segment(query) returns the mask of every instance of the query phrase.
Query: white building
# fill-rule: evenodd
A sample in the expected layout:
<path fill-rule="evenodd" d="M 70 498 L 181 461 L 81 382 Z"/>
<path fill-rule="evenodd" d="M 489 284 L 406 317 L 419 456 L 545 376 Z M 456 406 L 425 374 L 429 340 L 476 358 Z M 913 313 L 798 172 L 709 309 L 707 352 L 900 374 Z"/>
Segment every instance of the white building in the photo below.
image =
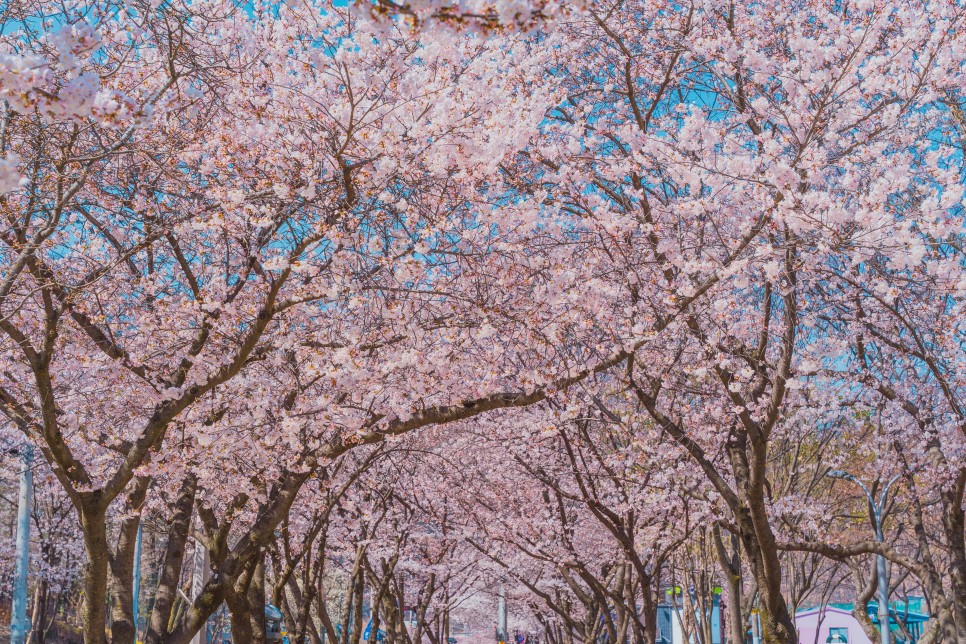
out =
<path fill-rule="evenodd" d="M 689 644 L 685 636 L 683 609 L 679 606 L 674 606 L 668 603 L 663 603 L 658 606 L 658 625 L 657 644 Z M 722 627 L 719 601 L 715 600 L 710 615 L 710 627 L 712 638 L 712 644 L 723 644 Z M 690 642 L 696 641 L 693 635 Z"/>

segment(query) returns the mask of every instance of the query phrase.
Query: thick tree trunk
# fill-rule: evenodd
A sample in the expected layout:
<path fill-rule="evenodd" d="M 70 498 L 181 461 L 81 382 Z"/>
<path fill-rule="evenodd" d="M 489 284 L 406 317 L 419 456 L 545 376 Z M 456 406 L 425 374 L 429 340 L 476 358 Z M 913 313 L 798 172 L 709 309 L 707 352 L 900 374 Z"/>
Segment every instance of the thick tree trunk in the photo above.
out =
<path fill-rule="evenodd" d="M 798 644 L 797 633 L 782 592 L 782 572 L 776 540 L 768 518 L 764 495 L 767 448 L 762 439 L 750 440 L 746 433 L 739 430 L 727 446 L 737 490 L 731 509 L 734 516 L 739 538 L 758 588 L 758 612 L 762 630 L 762 644 Z"/>
<path fill-rule="evenodd" d="M 298 607 L 296 637 L 297 641 L 302 644 L 308 639 L 309 625 L 311 623 L 310 614 L 311 606 L 314 600 L 317 589 L 314 586 L 306 591 Z"/>
<path fill-rule="evenodd" d="M 637 621 L 640 625 L 640 631 L 639 636 L 643 644 L 654 644 L 657 639 L 657 606 L 652 587 L 652 580 L 649 576 L 645 577 L 638 574 L 640 587 L 642 592 L 641 603 L 641 616 Z M 633 592 L 629 595 L 633 601 Z M 656 574 L 660 575 L 659 569 Z"/>
<path fill-rule="evenodd" d="M 146 639 L 146 644 L 160 644 L 164 637 L 168 635 L 168 627 L 172 611 L 178 592 L 178 585 L 184 560 L 185 548 L 190 529 L 190 523 L 196 488 L 197 477 L 189 474 L 181 486 L 170 521 L 165 552 L 154 604 L 151 614 L 149 628 Z"/>
<path fill-rule="evenodd" d="M 420 597 L 420 602 L 417 608 L 416 628 L 411 640 L 416 644 L 421 644 L 425 621 L 426 613 L 432 597 L 435 591 L 435 573 L 431 573 L 427 585 L 422 589 L 425 594 Z"/>
<path fill-rule="evenodd" d="M 256 561 L 251 561 L 245 567 L 232 588 L 227 591 L 225 598 L 229 613 L 233 641 L 244 642 L 253 642 L 254 638 L 252 613 L 253 608 L 250 604 L 249 588 L 255 575 Z"/>
<path fill-rule="evenodd" d="M 251 624 L 252 639 L 248 640 L 254 644 L 264 644 L 266 630 L 265 607 L 266 602 L 264 554 L 259 554 L 247 593 L 247 603 L 249 607 L 249 617 Z"/>
<path fill-rule="evenodd" d="M 385 629 L 387 636 L 395 639 L 395 635 L 398 633 L 397 626 L 397 620 L 400 618 L 394 605 L 395 599 L 392 597 L 391 590 L 390 593 L 384 601 L 381 613 L 385 616 Z"/>
<path fill-rule="evenodd" d="M 85 644 L 106 644 L 106 611 L 109 553 L 106 530 L 106 518 L 104 509 L 92 503 L 82 505 L 79 511 L 84 538 L 86 560 L 83 572 L 83 583 L 85 596 L 83 610 L 82 631 Z"/>
<path fill-rule="evenodd" d="M 742 610 L 742 604 L 741 569 L 739 543 L 736 535 L 730 535 L 730 548 L 725 546 L 720 527 L 716 525 L 713 529 L 713 536 L 717 557 L 726 581 L 727 595 L 727 627 L 729 639 L 734 642 L 743 643 L 746 637 L 746 633 Z"/>
<path fill-rule="evenodd" d="M 949 555 L 949 583 L 952 591 L 947 594 L 949 601 L 956 634 L 956 641 L 966 642 L 966 521 L 964 521 L 963 498 L 963 488 L 966 483 L 966 470 L 962 470 L 953 489 L 942 493 L 943 509 L 943 528 L 945 544 Z"/>
<path fill-rule="evenodd" d="M 170 633 L 161 640 L 165 644 L 187 644 L 195 634 L 205 627 L 208 619 L 223 602 L 228 602 L 228 590 L 224 583 L 209 583 L 203 589 L 201 594 L 193 603 L 183 621 L 179 626 L 171 629 Z M 245 640 L 236 639 L 239 643 Z"/>
<path fill-rule="evenodd" d="M 252 620 L 250 616 L 251 609 L 248 604 L 248 600 L 243 593 L 231 592 L 226 595 L 226 602 L 228 606 L 233 640 L 240 642 L 252 642 L 254 637 L 252 630 Z"/>
<path fill-rule="evenodd" d="M 371 629 L 369 637 L 367 641 L 368 644 L 376 644 L 379 630 L 381 626 L 381 616 L 380 611 L 381 597 L 379 601 L 373 601 L 371 617 Z"/>
<path fill-rule="evenodd" d="M 354 578 L 354 607 L 352 615 L 352 627 L 350 640 L 351 644 L 360 644 L 365 626 L 363 622 L 364 581 L 364 569 L 360 566 L 357 574 Z"/>
<path fill-rule="evenodd" d="M 140 521 L 140 509 L 143 505 L 150 482 L 148 478 L 139 478 L 127 501 L 128 516 L 122 521 L 119 529 L 116 552 L 110 558 L 111 608 L 111 644 L 134 644 L 136 639 L 135 617 L 133 613 L 133 576 L 137 534 Z"/>
<path fill-rule="evenodd" d="M 931 615 L 919 644 L 944 644 L 948 642 L 958 642 L 963 641 L 957 638 L 955 620 L 949 603 L 941 592 L 937 594 L 933 591 L 937 588 L 935 583 L 925 585 L 930 593 Z"/>
<path fill-rule="evenodd" d="M 130 534 L 130 523 L 134 523 L 133 531 L 136 535 L 137 528 L 136 520 L 127 519 L 122 523 L 119 539 L 119 550 L 116 556 L 110 558 L 111 617 L 111 644 L 134 644 L 135 638 L 135 631 L 133 611 L 133 588 L 132 584 L 133 570 L 133 542 L 135 538 L 134 534 Z"/>
<path fill-rule="evenodd" d="M 736 518 L 739 529 L 739 537 L 748 556 L 749 565 L 757 583 L 759 594 L 758 612 L 762 629 L 761 638 L 762 644 L 798 644 L 797 634 L 781 589 L 781 570 L 774 536 L 769 526 L 765 531 L 752 517 L 753 511 L 747 508 L 741 508 Z"/>

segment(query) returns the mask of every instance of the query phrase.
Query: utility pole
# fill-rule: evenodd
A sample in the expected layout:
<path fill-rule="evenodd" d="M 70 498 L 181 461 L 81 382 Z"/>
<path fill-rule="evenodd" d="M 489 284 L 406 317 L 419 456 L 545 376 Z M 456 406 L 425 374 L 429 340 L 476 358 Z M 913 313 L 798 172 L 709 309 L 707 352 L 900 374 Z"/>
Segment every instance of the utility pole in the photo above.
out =
<path fill-rule="evenodd" d="M 29 568 L 29 542 L 30 518 L 33 495 L 32 469 L 33 461 L 33 447 L 25 443 L 21 448 L 22 466 L 19 491 L 16 543 L 16 553 L 11 620 L 11 644 L 24 644 L 31 625 L 27 613 L 27 587 Z"/>
<path fill-rule="evenodd" d="M 507 629 L 507 609 L 505 585 L 500 583 L 497 608 L 497 641 L 501 644 L 505 644 L 508 638 Z"/>
<path fill-rule="evenodd" d="M 142 517 L 139 517 L 138 527 L 136 537 L 134 561 L 133 588 L 133 617 L 135 633 L 135 641 L 138 641 L 139 627 L 139 596 L 141 573 L 142 531 Z"/>
<path fill-rule="evenodd" d="M 865 492 L 872 510 L 877 543 L 884 544 L 884 536 L 882 527 L 883 515 L 890 488 L 901 476 L 895 475 L 884 487 L 877 502 L 867 486 L 852 474 L 839 470 L 831 470 L 826 475 L 830 477 L 849 481 L 856 484 Z M 878 604 L 877 609 L 879 624 L 881 644 L 891 644 L 891 629 L 888 605 L 889 589 L 889 583 L 885 557 L 877 553 L 876 560 L 876 567 L 878 586 Z"/>

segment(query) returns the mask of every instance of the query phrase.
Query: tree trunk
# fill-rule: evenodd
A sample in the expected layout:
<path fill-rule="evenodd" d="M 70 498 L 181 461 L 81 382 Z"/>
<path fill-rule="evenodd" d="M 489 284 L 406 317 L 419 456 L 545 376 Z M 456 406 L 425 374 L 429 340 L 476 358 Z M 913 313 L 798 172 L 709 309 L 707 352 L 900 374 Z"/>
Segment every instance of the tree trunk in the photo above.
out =
<path fill-rule="evenodd" d="M 253 642 L 254 636 L 252 629 L 253 620 L 250 615 L 251 608 L 248 602 L 248 598 L 243 589 L 240 593 L 236 590 L 226 594 L 226 601 L 229 611 L 232 634 L 233 641 L 242 642 Z"/>
<path fill-rule="evenodd" d="M 257 590 L 253 594 L 250 590 L 256 576 L 258 565 L 256 560 L 251 560 L 244 565 L 232 588 L 227 589 L 225 599 L 229 612 L 233 641 L 249 643 L 255 642 L 255 633 L 253 629 L 255 619 L 252 614 L 256 607 L 251 605 L 251 599 L 257 599 Z M 264 614 L 264 605 L 260 608 Z M 264 630 L 261 637 L 264 641 Z"/>
<path fill-rule="evenodd" d="M 266 602 L 264 553 L 258 555 L 251 581 L 248 586 L 247 601 L 249 608 L 249 617 L 251 624 L 252 640 L 247 640 L 255 644 L 264 644 L 266 629 L 265 606 Z"/>
<path fill-rule="evenodd" d="M 762 631 L 761 636 L 762 644 L 798 644 L 797 634 L 782 592 L 782 572 L 776 540 L 768 518 L 764 495 L 767 448 L 764 439 L 750 440 L 748 434 L 738 430 L 728 444 L 728 451 L 737 490 L 736 498 L 732 499 L 731 508 L 739 534 L 739 538 L 758 588 L 758 608 Z"/>
<path fill-rule="evenodd" d="M 189 608 L 183 622 L 162 639 L 163 644 L 187 644 L 195 634 L 205 627 L 209 618 L 223 602 L 228 602 L 228 590 L 226 584 L 209 582 L 203 589 L 201 594 Z M 239 643 L 246 640 L 236 639 Z"/>
<path fill-rule="evenodd" d="M 428 580 L 427 584 L 423 589 L 425 595 L 420 597 L 420 602 L 417 608 L 417 615 L 415 632 L 412 636 L 412 642 L 415 644 L 421 644 L 422 640 L 422 635 L 424 627 L 426 612 L 431 601 L 432 596 L 435 591 L 435 573 L 431 573 Z"/>
<path fill-rule="evenodd" d="M 140 520 L 140 513 L 150 482 L 149 478 L 138 478 L 135 486 L 128 498 L 127 505 L 128 515 L 121 523 L 118 536 L 116 551 L 110 558 L 111 606 L 111 644 L 134 644 L 136 637 L 135 617 L 133 613 L 133 580 L 137 533 Z"/>
<path fill-rule="evenodd" d="M 342 625 L 341 626 L 341 634 L 337 640 L 342 644 L 349 644 L 350 640 L 350 623 L 352 620 L 356 586 L 357 580 L 362 574 L 362 562 L 365 551 L 364 546 L 358 545 L 352 572 L 349 578 L 341 614 Z M 354 624 L 352 626 L 358 628 Z"/>
<path fill-rule="evenodd" d="M 373 601 L 371 617 L 371 631 L 368 641 L 367 639 L 368 644 L 376 644 L 379 630 L 381 626 L 380 606 L 381 602 Z"/>
<path fill-rule="evenodd" d="M 125 520 L 122 525 L 119 540 L 119 551 L 116 556 L 110 558 L 111 609 L 110 613 L 111 625 L 111 644 L 134 644 L 135 638 L 135 631 L 133 611 L 133 546 L 134 537 L 128 534 L 131 520 Z M 133 530 L 136 534 L 137 527 L 135 522 Z M 126 542 L 130 539 L 131 545 Z"/>
<path fill-rule="evenodd" d="M 86 560 L 83 571 L 83 583 L 85 596 L 82 623 L 82 631 L 85 644 L 106 644 L 106 607 L 109 552 L 107 540 L 105 510 L 92 503 L 82 505 L 78 511 L 84 536 Z"/>
<path fill-rule="evenodd" d="M 177 595 L 181 572 L 184 561 L 185 549 L 190 528 L 191 515 L 194 502 L 197 478 L 190 473 L 181 486 L 170 522 L 162 568 L 150 619 L 149 629 L 146 638 L 146 644 L 160 644 L 164 637 L 168 635 L 168 627 L 172 611 Z"/>
<path fill-rule="evenodd" d="M 639 585 L 642 591 L 641 604 L 641 616 L 637 621 L 640 625 L 640 631 L 638 637 L 642 640 L 643 644 L 655 644 L 657 637 L 657 605 L 652 594 L 651 581 L 638 575 L 639 579 Z M 630 596 L 633 601 L 633 592 Z M 633 602 L 631 606 L 633 609 Z"/>
<path fill-rule="evenodd" d="M 326 604 L 326 593 L 321 591 L 322 589 L 320 584 L 320 592 L 316 593 L 317 613 L 325 631 L 325 644 L 335 644 L 337 640 L 333 623 Z M 324 575 L 320 575 L 320 580 L 324 579 Z"/>
<path fill-rule="evenodd" d="M 354 593 L 355 597 L 352 618 L 351 644 L 360 644 L 363 632 L 365 627 L 363 623 L 364 580 L 364 569 L 360 566 L 357 574 L 354 580 Z"/>
<path fill-rule="evenodd" d="M 768 526 L 766 534 L 752 517 L 753 511 L 747 508 L 741 508 L 736 518 L 739 529 L 739 537 L 748 556 L 749 565 L 756 580 L 759 591 L 758 611 L 762 629 L 761 638 L 762 644 L 798 644 L 797 634 L 781 589 L 781 570 L 774 536 Z"/>
<path fill-rule="evenodd" d="M 302 644 L 308 639 L 309 625 L 311 621 L 310 610 L 317 591 L 317 587 L 313 587 L 306 590 L 302 601 L 299 605 L 297 617 L 297 622 L 296 639 Z"/>
<path fill-rule="evenodd" d="M 37 585 L 35 590 L 31 620 L 31 632 L 27 640 L 28 642 L 36 640 L 37 644 L 44 644 L 46 637 L 47 607 L 48 601 L 48 584 L 47 580 L 42 578 Z"/>
<path fill-rule="evenodd" d="M 743 643 L 746 637 L 746 632 L 742 612 L 741 566 L 739 544 L 736 535 L 730 535 L 730 549 L 725 546 L 722 536 L 720 527 L 716 525 L 712 531 L 717 557 L 726 582 L 727 594 L 727 616 L 729 639 L 734 642 Z"/>
<path fill-rule="evenodd" d="M 963 489 L 966 484 L 966 470 L 961 470 L 952 490 L 945 491 L 941 494 L 943 505 L 943 531 L 949 555 L 949 581 L 952 591 L 947 594 L 956 632 L 956 641 L 966 642 L 966 521 L 964 521 L 963 498 Z"/>

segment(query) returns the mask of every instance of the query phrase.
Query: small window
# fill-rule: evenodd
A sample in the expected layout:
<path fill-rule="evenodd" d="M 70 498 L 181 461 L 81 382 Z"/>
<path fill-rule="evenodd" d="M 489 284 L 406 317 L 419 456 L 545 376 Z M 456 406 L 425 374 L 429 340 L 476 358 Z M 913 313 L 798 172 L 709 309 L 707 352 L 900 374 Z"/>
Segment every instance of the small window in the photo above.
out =
<path fill-rule="evenodd" d="M 829 636 L 827 640 L 827 644 L 846 644 L 849 642 L 848 637 L 848 628 L 838 627 L 829 629 Z"/>

